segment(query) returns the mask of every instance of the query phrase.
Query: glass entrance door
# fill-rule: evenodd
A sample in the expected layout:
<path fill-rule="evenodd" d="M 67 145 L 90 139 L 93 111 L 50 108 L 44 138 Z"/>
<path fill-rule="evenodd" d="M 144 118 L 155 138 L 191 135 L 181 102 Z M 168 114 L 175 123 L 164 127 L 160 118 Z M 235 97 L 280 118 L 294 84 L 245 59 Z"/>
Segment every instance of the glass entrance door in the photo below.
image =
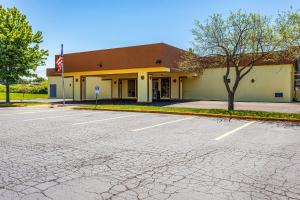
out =
<path fill-rule="evenodd" d="M 160 94 L 159 93 L 159 88 L 158 79 L 153 79 L 152 82 L 152 95 L 153 99 L 159 99 L 160 95 L 159 97 Z"/>
<path fill-rule="evenodd" d="M 166 98 L 166 99 L 170 98 L 170 79 L 168 78 L 162 78 L 161 81 L 161 98 Z"/>

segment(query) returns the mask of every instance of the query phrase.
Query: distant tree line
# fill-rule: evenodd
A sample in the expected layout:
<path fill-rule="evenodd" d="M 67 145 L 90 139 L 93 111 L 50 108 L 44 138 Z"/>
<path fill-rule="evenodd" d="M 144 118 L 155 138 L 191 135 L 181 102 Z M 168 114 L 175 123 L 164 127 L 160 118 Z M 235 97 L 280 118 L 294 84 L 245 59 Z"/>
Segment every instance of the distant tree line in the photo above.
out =
<path fill-rule="evenodd" d="M 21 79 L 16 82 L 16 84 L 39 84 L 47 80 L 47 79 L 42 77 L 36 76 L 36 77 L 29 79 Z"/>

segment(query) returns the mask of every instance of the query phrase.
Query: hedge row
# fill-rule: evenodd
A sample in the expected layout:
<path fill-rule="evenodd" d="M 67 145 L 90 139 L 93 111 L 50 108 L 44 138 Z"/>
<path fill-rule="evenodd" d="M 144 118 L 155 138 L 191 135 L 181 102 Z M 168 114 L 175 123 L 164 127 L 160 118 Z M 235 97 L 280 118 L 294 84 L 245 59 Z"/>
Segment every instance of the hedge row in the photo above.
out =
<path fill-rule="evenodd" d="M 38 85 L 28 84 L 15 84 L 10 86 L 10 92 L 13 93 L 22 93 L 39 94 L 47 94 L 48 92 L 48 83 L 49 82 L 45 81 Z M 0 85 L 0 92 L 6 92 L 6 89 L 4 85 Z"/>

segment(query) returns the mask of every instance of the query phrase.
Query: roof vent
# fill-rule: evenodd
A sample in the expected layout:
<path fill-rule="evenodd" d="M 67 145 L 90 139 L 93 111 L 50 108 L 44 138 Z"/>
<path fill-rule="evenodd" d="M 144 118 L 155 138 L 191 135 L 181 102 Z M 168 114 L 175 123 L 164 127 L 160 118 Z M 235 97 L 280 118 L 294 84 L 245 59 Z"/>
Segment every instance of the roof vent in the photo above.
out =
<path fill-rule="evenodd" d="M 161 64 L 162 62 L 162 60 L 161 59 L 157 59 L 156 62 L 156 64 Z"/>
<path fill-rule="evenodd" d="M 100 67 L 103 67 L 102 63 L 100 63 L 96 66 Z"/>

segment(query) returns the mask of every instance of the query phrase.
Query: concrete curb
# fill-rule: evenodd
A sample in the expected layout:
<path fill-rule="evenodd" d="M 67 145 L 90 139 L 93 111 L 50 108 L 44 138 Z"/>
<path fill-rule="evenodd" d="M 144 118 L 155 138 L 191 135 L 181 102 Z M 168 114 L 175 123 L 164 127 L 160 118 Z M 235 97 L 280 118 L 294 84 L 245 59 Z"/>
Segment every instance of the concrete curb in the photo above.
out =
<path fill-rule="evenodd" d="M 23 104 L 0 104 L 0 108 L 3 107 L 49 107 L 50 105 L 46 103 L 42 103 L 44 104 L 35 104 L 37 105 L 31 104 L 27 104 L 29 105 Z"/>
<path fill-rule="evenodd" d="M 74 107 L 71 109 L 82 110 L 95 110 L 114 111 L 133 112 L 153 113 L 167 114 L 182 115 L 198 116 L 211 117 L 221 118 L 240 119 L 247 120 L 264 121 L 283 122 L 289 122 L 296 123 L 300 123 L 300 119 L 288 119 L 283 118 L 263 117 L 257 117 L 247 116 L 229 115 L 217 114 L 201 113 L 183 112 L 185 113 L 180 112 L 176 112 L 158 111 L 142 111 L 138 110 L 122 109 L 115 109 L 95 108 L 88 108 L 78 107 Z"/>
<path fill-rule="evenodd" d="M 26 107 L 24 105 L 20 105 L 10 104 L 0 104 L 0 107 Z"/>

